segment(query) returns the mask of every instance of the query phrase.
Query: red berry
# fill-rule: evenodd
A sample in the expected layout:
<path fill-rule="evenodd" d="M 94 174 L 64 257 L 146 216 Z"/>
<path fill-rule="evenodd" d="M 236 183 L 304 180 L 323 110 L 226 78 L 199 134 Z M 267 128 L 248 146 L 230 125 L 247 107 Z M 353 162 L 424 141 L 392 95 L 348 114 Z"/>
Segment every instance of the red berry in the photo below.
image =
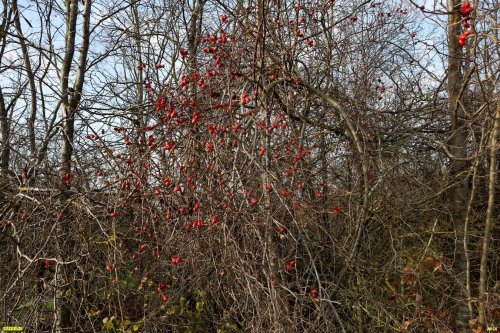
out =
<path fill-rule="evenodd" d="M 193 227 L 203 227 L 204 225 L 204 224 L 203 220 L 197 220 L 193 222 Z"/>
<path fill-rule="evenodd" d="M 165 150 L 171 150 L 174 146 L 175 142 L 173 141 L 168 141 L 163 148 Z"/>
<path fill-rule="evenodd" d="M 471 6 L 469 2 L 465 2 L 461 4 L 460 8 L 460 12 L 462 16 L 466 16 L 470 14 L 474 9 Z"/>
<path fill-rule="evenodd" d="M 209 142 L 208 141 L 205 145 L 205 148 L 207 152 L 213 152 L 214 148 L 214 147 L 213 143 Z"/>
<path fill-rule="evenodd" d="M 199 118 L 199 114 L 196 112 L 195 112 L 192 117 L 191 123 L 194 125 L 198 122 Z"/>
<path fill-rule="evenodd" d="M 243 93 L 240 98 L 240 103 L 243 105 L 247 104 L 249 101 L 250 100 L 249 95 L 248 93 Z"/>
<path fill-rule="evenodd" d="M 71 180 L 71 174 L 69 173 L 65 173 L 67 174 L 64 174 L 61 178 L 64 182 L 68 184 Z"/>
<path fill-rule="evenodd" d="M 468 16 L 474 9 L 471 7 L 469 7 L 463 10 L 461 10 L 461 15 L 464 16 Z"/>
<path fill-rule="evenodd" d="M 184 260 L 180 257 L 175 257 L 171 258 L 171 263 L 174 265 L 176 265 L 182 262 Z"/>
<path fill-rule="evenodd" d="M 107 266 L 106 264 L 106 270 L 108 271 L 112 271 L 113 267 L 113 266 L 108 264 Z"/>

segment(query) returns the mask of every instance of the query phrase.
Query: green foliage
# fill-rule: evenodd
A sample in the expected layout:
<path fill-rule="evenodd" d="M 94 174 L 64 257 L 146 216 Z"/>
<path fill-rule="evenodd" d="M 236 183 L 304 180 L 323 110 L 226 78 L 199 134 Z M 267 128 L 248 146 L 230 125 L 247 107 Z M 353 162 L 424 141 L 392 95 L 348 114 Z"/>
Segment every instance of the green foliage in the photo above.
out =
<path fill-rule="evenodd" d="M 108 333 L 113 333 L 118 332 L 117 330 L 118 324 L 119 324 L 117 319 L 113 316 L 110 318 L 107 317 L 103 319 L 103 332 Z"/>
<path fill-rule="evenodd" d="M 133 289 L 137 289 L 140 283 L 140 277 L 137 276 L 133 274 L 128 274 L 126 278 L 123 281 L 122 279 L 122 284 L 128 288 Z"/>
<path fill-rule="evenodd" d="M 193 299 L 189 300 L 185 297 L 180 298 L 177 304 L 175 304 L 169 309 L 167 311 L 170 321 L 174 323 L 174 332 L 179 333 L 187 333 L 206 332 L 212 330 L 215 317 L 213 312 L 209 305 L 207 298 L 207 294 L 204 290 L 195 289 Z M 226 325 L 225 327 L 217 329 L 217 332 L 223 333 L 236 332 L 236 325 Z"/>
<path fill-rule="evenodd" d="M 128 333 L 139 332 L 141 325 L 139 324 L 134 324 L 128 318 L 121 322 L 114 316 L 110 318 L 106 317 L 103 321 L 102 333 Z"/>

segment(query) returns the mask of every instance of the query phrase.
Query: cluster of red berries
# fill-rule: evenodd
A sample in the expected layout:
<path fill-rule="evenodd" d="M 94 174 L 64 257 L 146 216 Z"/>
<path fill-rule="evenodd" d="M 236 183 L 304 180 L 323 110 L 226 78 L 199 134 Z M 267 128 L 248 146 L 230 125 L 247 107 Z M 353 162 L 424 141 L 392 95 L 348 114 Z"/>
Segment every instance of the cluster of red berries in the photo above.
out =
<path fill-rule="evenodd" d="M 460 9 L 460 13 L 463 18 L 462 19 L 462 24 L 465 28 L 469 28 L 470 26 L 469 22 L 470 18 L 470 13 L 474 10 L 471 6 L 469 2 L 465 2 L 461 4 Z M 473 32 L 469 29 L 470 30 L 465 30 L 464 33 L 460 34 L 458 37 L 458 43 L 461 47 L 466 45 L 466 40 L 470 34 Z"/>

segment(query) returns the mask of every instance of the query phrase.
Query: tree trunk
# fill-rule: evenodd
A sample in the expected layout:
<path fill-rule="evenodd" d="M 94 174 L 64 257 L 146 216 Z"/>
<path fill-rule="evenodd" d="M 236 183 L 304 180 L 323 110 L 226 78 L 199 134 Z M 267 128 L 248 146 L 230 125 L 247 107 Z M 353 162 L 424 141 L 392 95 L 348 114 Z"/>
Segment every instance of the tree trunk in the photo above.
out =
<path fill-rule="evenodd" d="M 26 40 L 23 34 L 22 29 L 21 23 L 19 15 L 15 15 L 14 23 L 17 31 L 23 57 L 23 61 L 25 66 L 26 74 L 28 79 L 30 90 L 30 104 L 31 112 L 30 116 L 27 121 L 28 133 L 29 144 L 31 157 L 31 162 L 34 163 L 36 154 L 36 146 L 35 125 L 37 110 L 37 92 L 35 82 L 35 75 L 31 63 L 27 45 Z M 18 12 L 17 0 L 13 0 L 12 3 L 12 7 L 14 12 Z"/>
<path fill-rule="evenodd" d="M 1 161 L 0 163 L 1 173 L 3 177 L 7 177 L 8 174 L 10 155 L 9 139 L 10 135 L 10 126 L 8 116 L 8 111 L 6 107 L 1 86 L 0 89 L 0 113 L 1 133 L 2 137 L 1 142 Z"/>
<path fill-rule="evenodd" d="M 497 143 L 500 132 L 500 104 L 498 102 L 494 121 L 494 125 L 490 139 L 490 165 L 489 172 L 488 195 L 488 202 L 481 256 L 479 290 L 479 312 L 478 323 L 481 328 L 485 329 L 486 321 L 487 286 L 488 274 L 488 259 L 489 245 L 494 222 L 493 219 L 493 211 L 495 204 L 495 188 L 497 176 L 497 157 L 498 145 Z"/>
<path fill-rule="evenodd" d="M 62 135 L 59 177 L 60 175 L 61 205 L 64 209 L 62 215 L 70 215 L 69 208 L 66 203 L 70 196 L 69 189 L 72 176 L 72 160 L 74 148 L 74 132 L 76 111 L 81 99 L 83 88 L 90 38 L 90 26 L 91 0 L 86 0 L 84 5 L 82 37 L 78 62 L 78 68 L 75 79 L 74 88 L 69 89 L 69 78 L 75 52 L 75 43 L 79 0 L 66 0 L 67 16 L 67 25 L 65 45 L 65 54 L 62 66 L 61 76 L 62 120 Z M 64 296 L 65 291 L 72 288 L 71 281 L 67 281 L 68 276 L 71 276 L 68 264 L 63 264 L 58 271 L 57 278 L 58 286 L 64 286 L 63 290 L 56 289 L 56 333 L 71 331 L 71 310 L 68 297 Z M 57 256 L 59 261 L 68 261 L 68 251 L 71 247 L 72 239 L 66 237 L 71 237 L 71 225 L 67 224 L 70 219 L 64 219 L 57 228 L 58 237 L 57 241 L 58 251 Z"/>
<path fill-rule="evenodd" d="M 465 119 L 465 111 L 461 102 L 461 93 L 463 77 L 461 69 L 463 61 L 462 47 L 458 43 L 458 37 L 461 27 L 461 16 L 459 10 L 460 1 L 455 0 L 448 0 L 448 98 L 448 106 L 451 119 L 451 134 L 450 141 L 451 147 L 450 151 L 454 157 L 451 162 L 451 175 L 455 183 L 450 192 L 450 214 L 456 237 L 454 250 L 453 269 L 456 280 L 453 296 L 455 302 L 454 322 L 455 332 L 469 332 L 469 313 L 466 298 L 465 286 L 466 270 L 466 259 L 463 241 L 465 219 L 469 194 L 468 177 L 467 178 L 468 162 L 463 159 L 466 155 L 466 149 L 467 131 Z"/>
<path fill-rule="evenodd" d="M 0 85 L 0 115 L 1 137 L 1 144 L 0 167 L 1 175 L 5 178 L 8 174 L 9 163 L 10 157 L 10 146 L 9 148 L 10 127 L 7 107 L 6 106 L 3 92 Z M 3 2 L 2 21 L 0 24 L 0 32 L 6 31 L 10 20 L 11 14 L 8 10 L 7 2 L 4 0 Z M 2 32 L 1 40 L 1 44 L 4 45 L 6 44 L 6 40 L 7 34 Z M 0 59 L 3 57 L 5 50 L 4 46 L 0 50 Z"/>

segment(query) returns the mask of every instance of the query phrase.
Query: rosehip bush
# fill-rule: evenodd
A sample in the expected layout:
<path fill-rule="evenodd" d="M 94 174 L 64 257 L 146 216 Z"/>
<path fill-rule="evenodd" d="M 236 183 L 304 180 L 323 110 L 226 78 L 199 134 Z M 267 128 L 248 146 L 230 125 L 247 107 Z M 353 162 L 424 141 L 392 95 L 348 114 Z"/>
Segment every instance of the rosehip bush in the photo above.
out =
<path fill-rule="evenodd" d="M 2 147 L 12 147 L 12 158 L 2 179 L 0 242 L 5 249 L 0 280 L 4 296 L 0 318 L 8 325 L 19 324 L 32 331 L 65 331 L 141 332 L 337 332 L 392 330 L 453 331 L 453 296 L 459 273 L 454 271 L 456 231 L 448 221 L 451 213 L 444 191 L 459 183 L 448 171 L 450 123 L 446 102 L 444 56 L 440 26 L 443 10 L 410 2 L 294 1 L 192 2 L 184 4 L 147 0 L 116 8 L 94 1 L 90 58 L 81 69 L 89 77 L 79 93 L 50 86 L 59 54 L 41 53 L 39 59 L 51 59 L 42 73 L 44 60 L 33 60 L 34 66 L 0 57 L 5 73 L 24 68 L 5 82 L 20 77 L 17 89 L 6 89 L 5 96 L 25 96 L 28 85 L 35 102 L 0 103 L 2 114 Z M 479 45 L 488 45 L 474 25 L 479 11 L 466 1 L 455 8 L 461 32 L 451 37 L 478 76 L 469 75 L 463 93 L 468 110 L 470 136 L 467 140 L 477 199 L 471 196 L 468 212 L 470 233 L 478 239 L 483 211 L 487 139 L 492 128 L 493 93 L 479 82 L 494 57 L 477 60 L 481 52 L 471 52 Z M 32 116 L 41 123 L 24 131 L 37 133 L 30 143 L 15 132 L 29 115 L 19 108 L 63 105 L 69 94 L 82 94 L 77 106 L 71 172 L 59 172 L 58 141 L 68 134 L 43 129 L 65 121 L 47 109 Z M 22 34 L 6 18 L 1 39 L 11 41 L 8 52 L 25 37 L 32 52 L 50 52 L 27 34 Z M 480 242 L 470 240 L 469 267 L 479 266 Z M 493 319 L 496 295 L 492 287 L 486 316 Z M 479 281 L 479 273 L 472 267 L 468 282 L 474 291 Z M 40 27 L 40 32 L 28 31 L 52 44 L 49 29 Z M 41 88 L 31 86 L 29 66 L 35 69 Z M 40 18 L 58 22 L 49 9 L 39 12 Z M 31 143 L 37 152 L 28 159 L 23 154 Z M 83 12 L 89 2 L 68 2 Z M 62 312 L 70 313 L 68 324 L 61 323 Z M 9 17 L 27 17 L 16 9 Z M 57 91 L 61 102 L 44 91 Z M 22 116 L 6 121 L 8 113 Z"/>

